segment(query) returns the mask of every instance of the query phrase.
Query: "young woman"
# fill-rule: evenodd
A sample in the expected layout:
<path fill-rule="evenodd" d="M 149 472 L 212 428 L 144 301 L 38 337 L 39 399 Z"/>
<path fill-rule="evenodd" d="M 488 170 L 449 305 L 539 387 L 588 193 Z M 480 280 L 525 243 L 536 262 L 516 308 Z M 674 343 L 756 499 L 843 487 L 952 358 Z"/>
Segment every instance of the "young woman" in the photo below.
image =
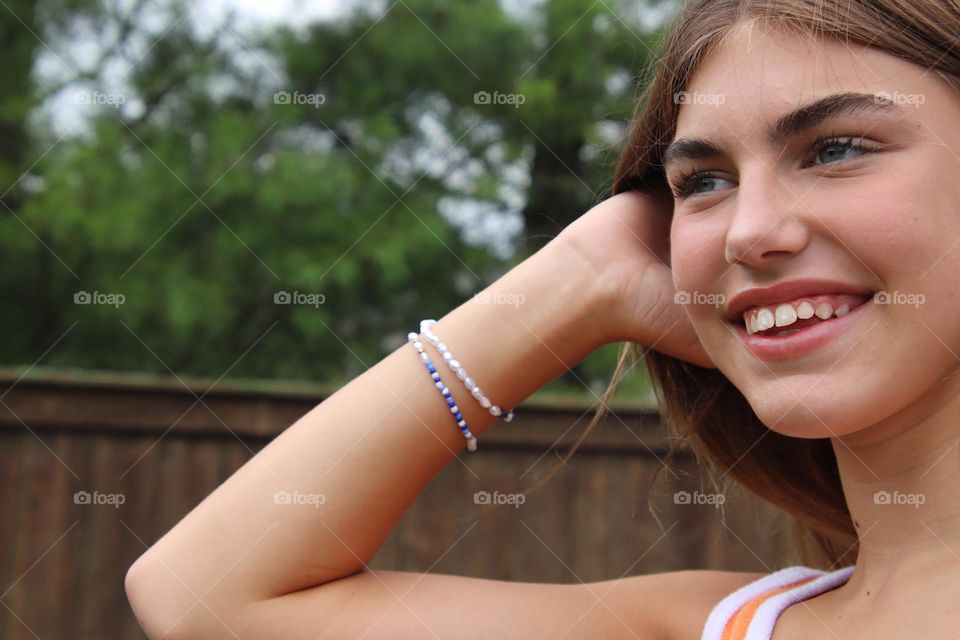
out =
<path fill-rule="evenodd" d="M 493 402 L 510 408 L 602 344 L 623 340 L 652 350 L 647 361 L 671 424 L 724 474 L 792 513 L 819 554 L 818 567 L 802 565 L 764 574 L 699 570 L 646 575 L 589 584 L 535 584 L 365 569 L 416 494 L 464 447 L 465 439 L 413 345 L 405 344 L 316 407 L 256 455 L 145 553 L 128 572 L 126 587 L 135 613 L 150 638 L 627 638 L 683 640 L 702 638 L 960 638 L 960 354 L 960 317 L 950 301 L 960 279 L 960 4 L 953 0 L 700 0 L 687 3 L 673 25 L 618 167 L 613 196 L 585 214 L 550 243 L 489 287 L 488 295 L 524 295 L 524 305 L 489 305 L 472 298 L 430 327 Z M 436 367 L 470 431 L 480 440 L 496 419 L 444 366 Z M 326 496 L 319 508 L 290 509 L 273 501 L 274 492 L 294 489 Z M 423 337 L 419 346 L 437 364 L 441 356 Z"/>

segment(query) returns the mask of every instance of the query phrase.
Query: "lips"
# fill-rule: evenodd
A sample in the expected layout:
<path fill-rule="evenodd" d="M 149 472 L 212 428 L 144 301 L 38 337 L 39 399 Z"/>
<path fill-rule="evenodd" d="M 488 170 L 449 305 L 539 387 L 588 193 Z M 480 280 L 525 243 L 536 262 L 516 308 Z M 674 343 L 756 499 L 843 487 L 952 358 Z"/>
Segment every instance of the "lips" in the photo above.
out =
<path fill-rule="evenodd" d="M 733 331 L 752 355 L 769 363 L 812 355 L 817 351 L 826 347 L 835 340 L 842 341 L 854 326 L 870 315 L 877 305 L 871 299 L 839 317 L 835 317 L 800 328 L 782 327 L 788 330 L 780 335 L 765 335 L 761 333 L 749 334 L 743 324 L 733 324 Z"/>
<path fill-rule="evenodd" d="M 739 323 L 746 326 L 748 333 L 774 333 L 781 328 L 800 328 L 846 314 L 869 300 L 870 296 L 857 296 L 846 294 L 830 294 L 818 296 L 806 296 L 790 302 L 749 308 L 740 316 Z"/>
<path fill-rule="evenodd" d="M 796 301 L 802 298 L 812 298 L 833 294 L 847 294 L 861 297 L 865 300 L 875 293 L 872 289 L 854 284 L 833 280 L 809 278 L 784 281 L 768 287 L 747 289 L 734 296 L 727 305 L 725 312 L 726 319 L 732 323 L 743 325 L 743 312 L 753 307 L 772 306 Z"/>

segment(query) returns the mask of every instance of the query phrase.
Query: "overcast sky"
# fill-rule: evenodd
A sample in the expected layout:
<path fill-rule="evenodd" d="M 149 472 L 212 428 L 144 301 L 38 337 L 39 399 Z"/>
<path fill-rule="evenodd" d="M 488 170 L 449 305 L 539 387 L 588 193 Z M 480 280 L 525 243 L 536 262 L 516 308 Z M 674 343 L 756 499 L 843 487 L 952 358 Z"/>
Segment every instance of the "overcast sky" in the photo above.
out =
<path fill-rule="evenodd" d="M 354 2 L 338 0 L 201 0 L 194 11 L 197 15 L 221 18 L 232 10 L 241 19 L 241 23 L 254 24 L 308 21 L 320 18 L 328 18 L 339 14 L 355 4 Z M 377 0 L 376 4 L 382 4 Z"/>

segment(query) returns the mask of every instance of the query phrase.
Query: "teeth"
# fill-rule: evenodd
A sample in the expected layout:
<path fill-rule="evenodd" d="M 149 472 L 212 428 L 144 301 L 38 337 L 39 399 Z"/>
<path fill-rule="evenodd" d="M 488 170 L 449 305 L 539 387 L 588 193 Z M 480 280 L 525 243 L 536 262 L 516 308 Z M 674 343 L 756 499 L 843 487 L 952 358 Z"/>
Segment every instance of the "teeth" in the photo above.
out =
<path fill-rule="evenodd" d="M 762 331 L 773 327 L 775 323 L 774 315 L 769 308 L 760 308 L 760 309 L 756 315 L 755 326 L 756 331 Z"/>
<path fill-rule="evenodd" d="M 792 304 L 781 304 L 776 307 L 775 316 L 775 322 L 776 326 L 786 326 L 796 322 L 798 315 Z"/>
<path fill-rule="evenodd" d="M 772 307 L 760 307 L 743 314 L 744 324 L 749 335 L 772 328 L 789 326 L 799 319 L 803 320 L 811 318 L 815 315 L 822 320 L 826 320 L 834 316 L 841 317 L 850 311 L 849 304 L 843 303 L 834 310 L 830 302 L 822 301 L 815 306 L 808 300 L 803 300 L 795 305 L 791 303 L 782 303 Z"/>

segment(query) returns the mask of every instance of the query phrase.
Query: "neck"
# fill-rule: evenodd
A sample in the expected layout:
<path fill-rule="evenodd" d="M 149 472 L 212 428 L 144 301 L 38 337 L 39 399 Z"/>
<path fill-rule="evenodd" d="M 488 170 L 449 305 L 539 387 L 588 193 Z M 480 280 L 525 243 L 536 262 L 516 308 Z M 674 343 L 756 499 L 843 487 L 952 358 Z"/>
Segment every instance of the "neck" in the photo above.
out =
<path fill-rule="evenodd" d="M 878 594 L 895 591 L 898 586 L 921 583 L 936 584 L 941 578 L 955 585 L 960 567 L 960 440 L 960 376 L 949 376 L 905 410 L 867 429 L 832 439 L 845 495 L 859 538 L 857 567 L 850 581 L 851 591 Z"/>

